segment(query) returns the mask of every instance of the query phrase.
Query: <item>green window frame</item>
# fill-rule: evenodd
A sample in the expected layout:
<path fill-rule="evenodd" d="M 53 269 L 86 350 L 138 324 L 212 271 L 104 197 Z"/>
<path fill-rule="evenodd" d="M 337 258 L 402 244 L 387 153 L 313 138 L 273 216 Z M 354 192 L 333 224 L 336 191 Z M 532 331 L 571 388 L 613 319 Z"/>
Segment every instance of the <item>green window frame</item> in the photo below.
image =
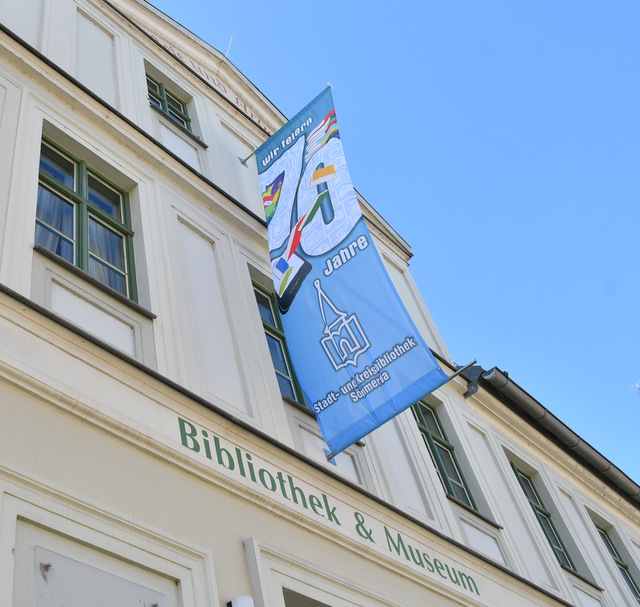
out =
<path fill-rule="evenodd" d="M 434 407 L 425 401 L 420 401 L 411 408 L 418 427 L 444 489 L 447 494 L 470 508 L 477 511 L 477 507 L 456 456 L 454 447 L 448 439 L 443 426 Z"/>
<path fill-rule="evenodd" d="M 511 462 L 512 467 L 522 489 L 534 512 L 537 519 L 550 546 L 560 565 L 577 572 L 576 568 L 553 522 L 551 513 L 546 508 L 540 496 L 530 475 L 529 475 Z"/>
<path fill-rule="evenodd" d="M 187 103 L 182 100 L 174 93 L 167 89 L 163 83 L 155 79 L 147 74 L 146 77 L 149 102 L 166 114 L 174 121 L 184 128 L 191 132 L 191 121 L 187 107 Z"/>
<path fill-rule="evenodd" d="M 41 148 L 35 233 L 35 243 L 79 268 L 97 281 L 134 301 L 137 301 L 133 248 L 133 235 L 128 197 L 124 191 L 92 169 L 84 160 L 77 158 L 65 151 L 50 140 L 43 138 Z"/>
<path fill-rule="evenodd" d="M 625 563 L 607 531 L 602 527 L 596 524 L 596 528 L 608 551 L 615 563 L 628 588 L 639 605 L 640 603 L 640 588 L 633 577 L 630 571 L 629 566 Z"/>
<path fill-rule="evenodd" d="M 304 402 L 301 390 L 294 373 L 279 315 L 275 295 L 254 284 L 254 294 L 261 318 L 263 327 L 281 394 L 299 403 Z"/>

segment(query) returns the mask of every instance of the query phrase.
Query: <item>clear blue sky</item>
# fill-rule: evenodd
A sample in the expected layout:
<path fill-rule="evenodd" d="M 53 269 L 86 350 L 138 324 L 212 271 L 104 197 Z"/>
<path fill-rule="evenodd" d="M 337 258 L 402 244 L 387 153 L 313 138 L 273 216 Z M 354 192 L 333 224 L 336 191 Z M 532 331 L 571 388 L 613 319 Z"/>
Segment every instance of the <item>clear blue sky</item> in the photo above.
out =
<path fill-rule="evenodd" d="M 486 369 L 498 367 L 639 484 L 640 397 L 629 388 L 640 378 L 639 268 L 640 180 L 640 4 L 635 0 L 604 2 L 600 0 L 419 0 L 377 4 L 358 0 L 326 1 L 321 3 L 194 0 L 153 0 L 152 4 L 225 54 L 232 36 L 229 59 L 289 118 L 331 82 L 347 161 L 355 187 L 413 247 L 412 274 L 455 362 L 463 365 L 475 358 Z"/>

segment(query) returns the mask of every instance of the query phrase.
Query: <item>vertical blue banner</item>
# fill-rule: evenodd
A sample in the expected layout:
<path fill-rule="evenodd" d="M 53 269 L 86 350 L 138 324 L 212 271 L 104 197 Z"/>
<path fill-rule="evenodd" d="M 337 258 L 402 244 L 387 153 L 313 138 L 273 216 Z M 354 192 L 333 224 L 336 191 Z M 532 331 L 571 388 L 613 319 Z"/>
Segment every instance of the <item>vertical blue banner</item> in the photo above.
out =
<path fill-rule="evenodd" d="M 388 276 L 365 223 L 346 167 L 331 92 L 328 88 L 255 151 L 268 229 L 268 238 L 273 279 L 287 343 L 298 380 L 307 399 L 316 414 L 324 437 L 334 456 L 446 382 L 448 378 L 419 334 Z"/>

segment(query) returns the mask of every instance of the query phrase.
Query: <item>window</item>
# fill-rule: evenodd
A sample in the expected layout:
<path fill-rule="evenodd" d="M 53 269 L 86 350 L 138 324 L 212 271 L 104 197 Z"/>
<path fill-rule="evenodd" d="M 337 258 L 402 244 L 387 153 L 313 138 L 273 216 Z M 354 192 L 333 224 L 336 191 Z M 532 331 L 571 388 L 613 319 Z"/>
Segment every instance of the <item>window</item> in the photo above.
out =
<path fill-rule="evenodd" d="M 285 603 L 285 607 L 328 607 L 326 604 L 309 597 L 283 587 L 282 589 Z"/>
<path fill-rule="evenodd" d="M 522 489 L 530 504 L 547 539 L 558 561 L 561 565 L 576 572 L 576 568 L 569 555 L 559 535 L 553 522 L 551 513 L 546 509 L 534 484 L 532 478 L 518 467 L 513 464 L 511 464 Z"/>
<path fill-rule="evenodd" d="M 75 158 L 64 152 L 48 141 L 43 141 L 41 151 L 35 234 L 35 244 L 41 246 L 87 273 L 96 280 L 135 301 L 137 297 L 133 261 L 133 249 L 131 224 L 127 195 L 91 169 L 86 162 Z"/>
<path fill-rule="evenodd" d="M 298 555 L 284 552 L 279 548 L 262 543 L 252 537 L 244 541 L 246 557 L 251 571 L 256 572 L 251 579 L 256 605 L 275 605 L 289 607 L 386 607 L 400 603 L 381 596 L 380 587 L 391 593 L 384 585 L 382 581 L 370 580 L 370 584 L 376 585 L 368 588 L 345 577 L 349 572 L 342 570 L 338 573 L 325 569 L 318 565 L 307 562 Z M 429 591 L 415 590 L 413 603 L 430 604 L 434 602 Z M 409 604 L 411 600 L 407 599 L 402 604 Z M 334 562 L 335 569 L 340 565 Z M 469 577 L 470 582 L 474 581 Z"/>
<path fill-rule="evenodd" d="M 191 121 L 189 117 L 186 103 L 168 89 L 160 82 L 147 74 L 146 79 L 149 98 L 150 103 L 155 106 L 166 114 L 173 120 L 191 132 Z"/>
<path fill-rule="evenodd" d="M 294 375 L 287 348 L 274 296 L 254 285 L 254 292 L 264 329 L 281 394 L 302 403 L 301 392 Z"/>
<path fill-rule="evenodd" d="M 434 408 L 423 401 L 419 401 L 412 409 L 424 441 L 446 493 L 476 511 L 477 508 L 455 455 L 453 446 L 448 440 L 443 427 Z"/>
<path fill-rule="evenodd" d="M 628 565 L 624 561 L 619 552 L 616 548 L 608 532 L 603 528 L 598 525 L 596 525 L 597 530 L 605 545 L 609 553 L 613 559 L 624 580 L 636 601 L 640 604 L 640 589 L 632 576 Z"/>

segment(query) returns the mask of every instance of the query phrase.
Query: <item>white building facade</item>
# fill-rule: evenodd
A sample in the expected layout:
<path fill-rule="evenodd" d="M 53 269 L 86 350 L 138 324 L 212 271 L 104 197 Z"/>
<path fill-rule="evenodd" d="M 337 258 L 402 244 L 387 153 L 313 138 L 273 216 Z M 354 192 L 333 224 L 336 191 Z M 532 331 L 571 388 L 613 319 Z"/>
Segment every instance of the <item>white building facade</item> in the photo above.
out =
<path fill-rule="evenodd" d="M 640 604 L 640 488 L 498 369 L 473 368 L 327 463 L 316 419 L 302 402 L 272 299 L 266 232 L 254 158 L 240 163 L 287 120 L 224 56 L 142 0 L 0 0 L 0 605 L 10 607 L 97 606 L 232 607 L 455 606 L 616 606 Z M 367 222 L 396 288 L 424 338 L 449 374 L 456 368 L 409 274 L 410 246 L 361 198 Z"/>

